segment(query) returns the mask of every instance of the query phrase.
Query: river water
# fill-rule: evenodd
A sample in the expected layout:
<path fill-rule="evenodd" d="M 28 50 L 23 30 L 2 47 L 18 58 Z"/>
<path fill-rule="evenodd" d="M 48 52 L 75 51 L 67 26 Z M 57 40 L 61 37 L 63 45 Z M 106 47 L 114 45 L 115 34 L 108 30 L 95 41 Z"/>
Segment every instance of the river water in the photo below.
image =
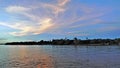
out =
<path fill-rule="evenodd" d="M 27 46 L 21 45 L 17 46 L 5 45 L 1 45 L 0 48 L 0 68 L 120 68 L 120 46 L 82 46 L 66 45 L 62 46 L 64 45 L 45 45 L 41 46 L 35 45 Z"/>

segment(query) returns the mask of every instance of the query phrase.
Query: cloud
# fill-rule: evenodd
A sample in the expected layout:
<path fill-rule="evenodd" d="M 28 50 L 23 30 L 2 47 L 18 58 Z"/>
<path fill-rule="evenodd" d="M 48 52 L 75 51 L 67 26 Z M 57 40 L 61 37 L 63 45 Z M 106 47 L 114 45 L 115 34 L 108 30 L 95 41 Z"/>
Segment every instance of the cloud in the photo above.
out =
<path fill-rule="evenodd" d="M 44 4 L 44 7 L 47 8 L 51 9 L 53 14 L 58 15 L 60 13 L 65 11 L 65 9 L 57 5 L 48 4 Z"/>
<path fill-rule="evenodd" d="M 78 28 L 87 26 L 94 25 L 98 24 L 102 22 L 102 20 L 98 19 L 96 19 L 90 22 L 85 23 L 81 23 L 81 24 L 70 27 L 71 28 Z"/>
<path fill-rule="evenodd" d="M 56 16 L 61 13 L 65 11 L 67 9 L 65 7 L 68 2 L 70 2 L 70 0 L 57 0 L 59 1 L 55 4 L 42 3 L 42 5 L 43 7 L 51 9 L 52 13 L 56 15 Z"/>
<path fill-rule="evenodd" d="M 17 6 L 13 5 L 12 7 L 12 5 L 5 8 L 5 10 L 9 13 L 21 15 L 21 17 L 26 18 L 28 19 L 21 20 L 21 19 L 16 22 L 17 21 L 7 22 L 0 22 L 0 25 L 8 27 L 16 30 L 17 31 L 10 32 L 10 34 L 16 36 L 20 36 L 33 35 L 45 33 L 56 33 L 57 35 L 57 31 L 61 31 L 64 34 L 80 36 L 86 36 L 90 34 L 76 33 L 72 31 L 71 32 L 70 34 L 67 30 L 66 32 L 65 29 L 68 30 L 76 28 L 77 28 L 79 31 L 80 27 L 84 27 L 97 24 L 100 22 L 99 17 L 103 16 L 105 14 L 102 12 L 98 13 L 93 13 L 93 11 L 95 12 L 95 10 L 88 7 L 84 5 L 83 5 L 79 7 L 73 6 L 75 5 L 70 6 L 66 5 L 69 4 L 70 0 L 57 0 L 57 2 L 55 3 L 40 3 L 40 5 L 39 7 L 36 3 L 36 5 L 26 6 L 28 5 L 24 6 Z M 77 13 L 78 11 L 79 10 L 84 11 L 81 13 L 79 11 L 79 14 Z M 86 23 L 81 22 L 84 21 L 90 21 Z M 40 10 L 44 10 L 43 12 Z M 67 14 L 69 15 L 71 16 L 67 16 Z M 81 14 L 82 14 L 83 15 L 78 15 Z M 75 8 L 76 10 L 73 9 Z M 68 14 L 69 13 L 71 14 Z M 43 15 L 45 16 L 42 16 Z"/>
<path fill-rule="evenodd" d="M 54 28 L 54 22 L 53 24 L 52 19 L 48 18 L 44 18 L 46 19 L 40 21 L 40 23 L 39 21 L 40 25 L 37 30 L 34 31 L 34 34 L 40 34 L 44 32 L 49 31 L 49 28 L 50 30 L 53 26 Z"/>
<path fill-rule="evenodd" d="M 30 8 L 26 8 L 21 6 L 10 6 L 6 8 L 5 8 L 7 12 L 14 13 L 18 13 L 25 12 L 30 10 Z"/>
<path fill-rule="evenodd" d="M 50 34 L 53 34 L 66 36 L 75 36 L 73 37 L 78 36 L 88 36 L 92 34 L 86 31 L 65 31 L 67 32 L 63 31 L 57 31 L 55 32 L 50 32 Z"/>
<path fill-rule="evenodd" d="M 7 24 L 4 22 L 0 22 L 0 25 L 9 27 L 15 29 L 20 30 L 16 32 L 10 32 L 11 35 L 18 36 L 31 35 L 41 34 L 42 33 L 48 30 L 54 26 L 54 24 L 53 24 L 51 19 L 50 18 L 46 18 L 41 20 L 40 19 L 39 25 L 38 23 L 36 27 L 36 25 L 31 25 L 27 23 L 29 22 L 22 22 L 11 24 Z"/>
<path fill-rule="evenodd" d="M 58 0 L 58 5 L 62 7 L 64 6 L 69 2 L 71 1 L 69 0 Z"/>
<path fill-rule="evenodd" d="M 34 21 L 32 22 L 38 26 L 30 25 L 28 25 L 28 22 L 24 22 L 24 23 L 19 22 L 12 24 L 0 23 L 0 25 L 6 26 L 11 28 L 19 30 L 18 32 L 11 32 L 10 34 L 14 35 L 15 36 L 22 36 L 30 34 L 32 35 L 33 34 L 40 34 L 46 31 L 47 31 L 52 28 L 53 25 L 54 27 L 53 19 L 49 17 L 47 18 L 48 17 L 44 18 L 41 19 L 40 17 L 36 16 L 31 13 L 27 13 L 34 7 L 30 8 L 27 8 L 22 6 L 8 6 L 6 9 L 7 12 L 12 13 L 20 14 L 27 17 L 32 21 Z M 62 8 L 64 6 L 66 2 L 63 1 L 58 4 L 65 2 L 64 3 L 64 5 L 59 6 L 57 5 L 47 4 L 45 3 L 41 5 L 44 6 L 43 9 L 44 7 L 47 8 L 45 7 L 52 9 L 54 11 L 55 15 L 65 10 Z M 38 8 L 34 8 L 37 9 L 42 8 L 40 7 Z"/>
<path fill-rule="evenodd" d="M 31 20 L 29 21 L 20 21 L 16 23 L 10 24 L 4 22 L 0 22 L 0 25 L 9 27 L 15 29 L 20 30 L 16 32 L 17 31 L 13 32 L 10 32 L 10 34 L 16 36 L 20 36 L 31 35 L 40 34 L 50 29 L 50 27 L 51 29 L 54 24 L 52 21 L 52 18 L 46 18 L 48 17 L 44 18 L 41 18 L 37 16 L 32 14 L 33 13 L 29 13 L 27 12 L 31 11 L 29 7 L 29 9 L 25 7 L 21 6 L 10 6 L 6 8 L 6 11 L 10 13 L 14 13 L 15 11 L 16 14 L 20 14 L 24 16 L 29 18 Z M 32 24 L 29 24 L 29 22 L 31 22 L 32 20 Z"/>

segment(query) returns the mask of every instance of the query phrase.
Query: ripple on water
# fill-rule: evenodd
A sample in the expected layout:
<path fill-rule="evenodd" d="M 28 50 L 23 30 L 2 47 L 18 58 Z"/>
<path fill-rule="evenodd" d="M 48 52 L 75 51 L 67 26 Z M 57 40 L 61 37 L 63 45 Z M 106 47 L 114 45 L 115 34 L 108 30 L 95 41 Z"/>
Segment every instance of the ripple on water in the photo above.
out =
<path fill-rule="evenodd" d="M 120 68 L 120 60 L 119 62 L 120 56 L 120 49 L 116 49 L 119 47 L 108 47 L 110 48 L 104 47 L 92 47 L 92 46 L 87 48 L 85 47 L 79 47 L 75 48 L 70 46 L 64 47 L 57 46 L 57 47 L 42 46 L 32 47 L 34 46 L 29 46 L 19 47 L 15 46 L 15 48 L 3 47 L 1 47 L 0 56 L 0 68 Z M 12 47 L 14 47 L 13 45 Z"/>
<path fill-rule="evenodd" d="M 21 59 L 17 58 L 9 60 L 7 60 L 0 62 L 0 68 L 53 68 L 53 65 L 52 60 L 45 59 L 39 58 L 28 58 L 27 56 L 27 59 Z"/>

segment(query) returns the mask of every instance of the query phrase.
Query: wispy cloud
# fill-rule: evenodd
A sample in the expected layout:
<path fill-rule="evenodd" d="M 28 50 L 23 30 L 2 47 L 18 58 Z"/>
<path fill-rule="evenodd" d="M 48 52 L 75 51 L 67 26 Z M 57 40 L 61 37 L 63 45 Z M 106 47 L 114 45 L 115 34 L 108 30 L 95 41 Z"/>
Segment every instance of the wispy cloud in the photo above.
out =
<path fill-rule="evenodd" d="M 102 22 L 101 20 L 97 19 L 94 20 L 90 22 L 84 23 L 79 24 L 79 25 L 72 26 L 69 28 L 78 28 L 88 26 L 93 25 L 91 26 L 98 24 Z"/>
<path fill-rule="evenodd" d="M 36 5 L 29 6 L 25 5 L 27 6 L 21 6 L 11 5 L 5 8 L 6 12 L 14 14 L 16 14 L 20 15 L 24 18 L 25 17 L 29 19 L 21 20 L 18 22 L 14 22 L 14 20 L 12 23 L 6 22 L 0 22 L 0 25 L 9 27 L 13 29 L 15 29 L 18 31 L 15 31 L 9 33 L 15 36 L 18 36 L 33 35 L 44 33 L 56 33 L 57 31 L 61 31 L 66 34 L 70 35 L 85 36 L 90 34 L 76 33 L 72 31 L 71 32 L 71 33 L 64 31 L 64 29 L 68 29 L 69 31 L 69 27 L 71 29 L 77 28 L 79 29 L 80 27 L 84 27 L 97 24 L 101 21 L 99 18 L 100 17 L 104 15 L 104 13 L 103 12 L 95 13 L 92 12 L 96 10 L 92 8 L 90 8 L 84 5 L 80 6 L 78 5 L 77 7 L 72 5 L 73 6 L 70 6 L 66 5 L 72 0 L 55 0 L 58 2 L 54 3 L 40 3 L 40 6 Z M 39 14 L 44 15 L 42 14 L 41 13 L 40 9 L 44 9 L 45 11 L 43 12 L 45 16 L 40 16 Z M 83 13 L 79 13 L 79 14 L 83 14 L 82 15 L 78 15 L 78 14 L 78 10 L 83 11 L 81 12 Z M 82 23 L 82 21 L 86 21 L 84 20 L 90 21 L 87 23 Z M 72 14 L 68 17 L 67 15 L 69 11 Z M 36 11 L 40 13 L 36 14 L 34 14 L 34 13 Z M 77 9 L 77 10 L 74 10 L 74 8 Z M 74 23 L 78 23 L 77 25 Z M 44 12 L 47 11 L 48 13 Z M 63 18 L 66 17 L 66 19 Z"/>
<path fill-rule="evenodd" d="M 43 22 L 37 25 L 32 25 L 27 22 L 22 23 L 24 22 L 22 22 L 10 24 L 6 24 L 5 22 L 0 22 L 0 25 L 6 26 L 11 28 L 19 30 L 20 31 L 14 32 L 9 33 L 15 36 L 19 36 L 30 35 L 35 34 L 33 35 L 38 34 L 40 34 L 48 30 L 54 26 L 54 24 L 53 24 L 51 19 L 47 18 L 42 20 L 39 22 Z"/>
<path fill-rule="evenodd" d="M 12 13 L 22 13 L 30 10 L 30 8 L 23 7 L 21 6 L 7 6 L 9 7 L 5 8 L 6 11 Z"/>
<path fill-rule="evenodd" d="M 46 8 L 51 9 L 51 11 L 54 15 L 55 13 L 55 16 L 62 12 L 63 12 L 67 9 L 65 8 L 66 4 L 71 0 L 57 0 L 59 1 L 55 4 L 42 3 L 42 6 Z"/>
<path fill-rule="evenodd" d="M 62 7 L 66 5 L 70 0 L 58 0 L 58 5 Z"/>

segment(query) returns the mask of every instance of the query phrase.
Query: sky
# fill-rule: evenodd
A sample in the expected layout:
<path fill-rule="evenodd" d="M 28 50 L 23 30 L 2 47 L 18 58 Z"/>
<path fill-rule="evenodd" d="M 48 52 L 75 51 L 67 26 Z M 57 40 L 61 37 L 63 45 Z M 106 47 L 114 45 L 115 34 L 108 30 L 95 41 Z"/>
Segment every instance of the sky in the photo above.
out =
<path fill-rule="evenodd" d="M 79 38 L 80 39 L 84 39 L 87 37 L 91 39 L 96 38 L 120 38 L 120 7 L 119 9 L 120 4 L 120 0 L 0 0 L 0 40 L 1 44 L 3 42 L 22 41 L 30 41 L 49 40 L 55 39 L 66 38 L 64 37 L 71 39 L 75 37 Z"/>

